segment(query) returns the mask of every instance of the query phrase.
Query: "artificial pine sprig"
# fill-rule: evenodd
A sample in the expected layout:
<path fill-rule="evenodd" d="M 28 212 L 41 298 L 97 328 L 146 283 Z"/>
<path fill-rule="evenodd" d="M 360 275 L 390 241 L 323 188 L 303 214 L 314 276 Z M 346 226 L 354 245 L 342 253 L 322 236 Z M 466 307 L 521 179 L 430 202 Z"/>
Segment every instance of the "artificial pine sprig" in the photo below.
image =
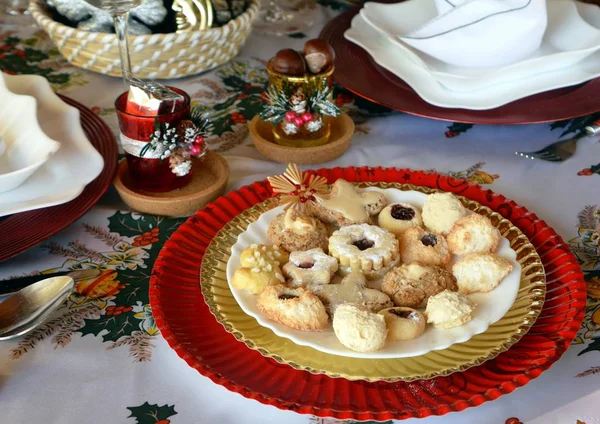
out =
<path fill-rule="evenodd" d="M 279 91 L 272 85 L 270 85 L 266 95 L 267 103 L 260 113 L 260 117 L 265 121 L 269 122 L 278 123 L 284 119 L 286 113 L 289 109 L 289 100 L 290 96 L 282 90 L 283 91 Z"/>
<path fill-rule="evenodd" d="M 309 103 L 312 111 L 319 113 L 322 115 L 337 117 L 340 115 L 340 110 L 334 103 L 329 100 L 330 90 L 327 86 L 322 90 L 315 90 L 309 98 Z"/>

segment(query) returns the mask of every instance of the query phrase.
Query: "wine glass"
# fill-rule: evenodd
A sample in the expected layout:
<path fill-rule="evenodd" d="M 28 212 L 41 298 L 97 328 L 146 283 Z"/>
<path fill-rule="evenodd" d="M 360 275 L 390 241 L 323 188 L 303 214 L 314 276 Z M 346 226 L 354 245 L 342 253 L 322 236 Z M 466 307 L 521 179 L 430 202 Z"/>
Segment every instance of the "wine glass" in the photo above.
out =
<path fill-rule="evenodd" d="M 261 6 L 258 19 L 254 25 L 254 29 L 259 32 L 272 35 L 283 35 L 305 31 L 314 24 L 316 13 L 316 0 L 261 0 Z"/>
<path fill-rule="evenodd" d="M 91 5 L 109 12 L 113 18 L 116 33 L 118 41 L 121 64 L 121 68 L 125 85 L 127 90 L 129 78 L 132 76 L 131 69 L 128 42 L 127 38 L 129 15 L 131 10 L 141 4 L 143 0 L 85 0 Z"/>

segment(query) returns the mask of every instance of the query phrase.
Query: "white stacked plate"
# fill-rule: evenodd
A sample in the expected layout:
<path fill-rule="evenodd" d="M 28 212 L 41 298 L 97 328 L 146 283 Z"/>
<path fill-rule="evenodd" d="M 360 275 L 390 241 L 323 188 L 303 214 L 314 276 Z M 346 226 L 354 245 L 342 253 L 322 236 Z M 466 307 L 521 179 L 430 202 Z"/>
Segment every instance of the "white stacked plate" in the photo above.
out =
<path fill-rule="evenodd" d="M 23 154 L 32 154 L 32 158 L 9 158 L 16 166 L 23 166 L 29 159 L 36 166 L 30 174 L 9 191 L 0 192 L 0 217 L 13 214 L 62 204 L 73 200 L 82 193 L 86 185 L 95 179 L 103 170 L 104 160 L 85 135 L 80 123 L 79 111 L 61 100 L 52 90 L 47 80 L 41 76 L 27 75 L 12 76 L 0 73 L 4 86 L 0 87 L 5 95 L 23 102 L 30 120 L 25 119 L 26 114 L 11 118 L 6 114 L 4 123 L 9 130 L 8 137 L 15 133 L 19 138 L 21 133 L 27 136 L 19 142 L 27 144 Z M 31 126 L 40 128 L 39 132 L 31 131 Z M 5 167 L 9 170 L 8 162 Z"/>
<path fill-rule="evenodd" d="M 365 49 L 379 65 L 396 75 L 408 84 L 427 102 L 440 107 L 480 110 L 496 108 L 516 100 L 535 94 L 581 83 L 600 76 L 600 8 L 594 5 L 566 0 L 547 0 L 547 27 L 540 47 L 530 56 L 509 65 L 485 68 L 467 68 L 454 66 L 436 59 L 413 48 L 402 42 L 399 35 L 409 33 L 435 17 L 435 0 L 410 0 L 401 3 L 387 4 L 369 2 L 353 20 L 351 28 L 345 32 L 345 38 Z"/>

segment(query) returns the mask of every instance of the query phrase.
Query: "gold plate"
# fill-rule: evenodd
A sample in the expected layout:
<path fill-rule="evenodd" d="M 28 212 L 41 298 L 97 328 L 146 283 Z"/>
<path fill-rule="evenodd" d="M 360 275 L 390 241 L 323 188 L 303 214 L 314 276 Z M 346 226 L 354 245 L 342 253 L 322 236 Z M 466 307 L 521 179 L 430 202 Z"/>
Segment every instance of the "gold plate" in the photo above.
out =
<path fill-rule="evenodd" d="M 201 289 L 206 302 L 217 320 L 231 333 L 250 348 L 258 351 L 264 356 L 297 369 L 334 377 L 341 377 L 351 380 L 382 381 L 410 381 L 448 375 L 480 364 L 507 350 L 527 332 L 542 310 L 546 292 L 546 281 L 543 265 L 535 249 L 526 236 L 507 219 L 474 201 L 458 196 L 465 207 L 484 216 L 488 216 L 517 253 L 517 260 L 522 268 L 520 287 L 515 302 L 503 318 L 493 324 L 483 333 L 473 336 L 470 340 L 419 356 L 393 359 L 375 359 L 351 358 L 324 353 L 308 347 L 298 345 L 287 339 L 275 335 L 272 330 L 261 326 L 254 318 L 244 313 L 233 296 L 226 278 L 226 267 L 232 246 L 243 231 L 263 213 L 278 206 L 277 197 L 267 200 L 241 213 L 219 231 L 208 246 L 201 266 Z M 357 185 L 362 187 L 373 186 L 417 191 L 428 194 L 443 191 L 429 188 L 397 183 L 369 183 Z"/>

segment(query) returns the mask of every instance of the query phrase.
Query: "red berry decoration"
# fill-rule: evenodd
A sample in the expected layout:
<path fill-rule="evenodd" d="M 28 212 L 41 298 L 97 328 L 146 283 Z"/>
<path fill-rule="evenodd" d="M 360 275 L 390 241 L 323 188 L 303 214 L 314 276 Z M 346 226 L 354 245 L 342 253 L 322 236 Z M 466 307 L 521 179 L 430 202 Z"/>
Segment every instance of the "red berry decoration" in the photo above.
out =
<path fill-rule="evenodd" d="M 204 142 L 204 137 L 201 135 L 199 135 L 195 138 L 194 143 L 194 144 L 198 145 L 202 145 Z"/>
<path fill-rule="evenodd" d="M 191 145 L 190 152 L 193 155 L 199 155 L 201 151 L 201 148 L 197 145 L 196 144 L 192 146 Z"/>
<path fill-rule="evenodd" d="M 308 112 L 305 112 L 302 116 L 302 118 L 303 122 L 307 123 L 312 121 L 312 114 Z"/>
<path fill-rule="evenodd" d="M 303 119 L 301 117 L 297 116 L 295 116 L 293 122 L 297 127 L 301 127 L 304 123 Z"/>
<path fill-rule="evenodd" d="M 294 122 L 294 117 L 295 119 L 296 115 L 294 112 L 289 111 L 285 114 L 285 118 L 287 121 Z"/>

